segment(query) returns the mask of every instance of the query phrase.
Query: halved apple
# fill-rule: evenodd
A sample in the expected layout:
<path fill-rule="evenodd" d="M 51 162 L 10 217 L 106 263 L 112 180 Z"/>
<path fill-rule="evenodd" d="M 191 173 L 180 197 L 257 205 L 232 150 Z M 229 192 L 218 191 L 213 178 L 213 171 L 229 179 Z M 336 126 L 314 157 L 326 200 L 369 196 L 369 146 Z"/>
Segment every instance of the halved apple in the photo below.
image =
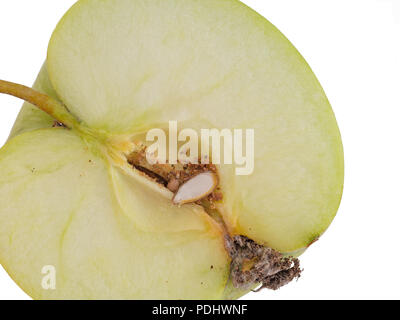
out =
<path fill-rule="evenodd" d="M 268 284 L 277 273 L 289 280 L 297 276 L 297 262 L 282 255 L 298 255 L 322 234 L 334 218 L 340 202 L 343 183 L 343 153 L 339 130 L 329 103 L 320 85 L 304 59 L 283 35 L 265 19 L 237 0 L 148 0 L 81 0 L 74 5 L 59 23 L 50 42 L 47 59 L 34 88 L 48 97 L 55 110 L 47 110 L 40 101 L 21 94 L 19 86 L 3 82 L 0 91 L 13 94 L 34 103 L 48 114 L 29 104 L 24 106 L 14 127 L 9 141 L 0 152 L 0 262 L 25 291 L 34 298 L 141 299 L 149 298 L 208 299 L 235 298 L 261 283 Z M 177 120 L 181 126 L 198 130 L 202 128 L 255 129 L 255 168 L 252 175 L 237 176 L 233 165 L 216 164 L 216 178 L 219 196 L 211 203 L 202 197 L 214 191 L 195 184 L 203 179 L 194 179 L 181 185 L 182 207 L 173 203 L 174 194 L 146 170 L 128 161 L 132 146 L 151 128 L 167 126 L 170 120 Z M 45 265 L 55 265 L 57 272 L 57 289 L 43 290 L 40 269 Z M 265 270 L 249 283 L 235 281 L 238 267 L 234 261 L 240 261 L 241 273 Z M 274 274 L 267 274 L 268 258 L 280 265 Z M 263 256 L 243 251 L 244 246 L 263 252 Z M 52 128 L 54 120 L 66 126 Z M 252 258 L 244 264 L 244 256 Z"/>

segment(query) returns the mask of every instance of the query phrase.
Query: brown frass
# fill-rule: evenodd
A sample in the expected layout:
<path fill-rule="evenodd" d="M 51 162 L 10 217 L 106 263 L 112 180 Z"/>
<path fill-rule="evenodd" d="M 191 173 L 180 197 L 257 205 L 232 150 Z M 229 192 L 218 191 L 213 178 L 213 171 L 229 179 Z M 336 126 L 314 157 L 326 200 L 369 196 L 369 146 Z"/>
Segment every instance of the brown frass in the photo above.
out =
<path fill-rule="evenodd" d="M 235 236 L 232 238 L 228 236 L 225 239 L 225 246 L 232 260 L 231 265 L 231 280 L 235 288 L 248 290 L 258 283 L 262 286 L 256 291 L 259 291 L 265 288 L 276 290 L 292 281 L 300 277 L 301 272 L 299 259 L 291 257 L 285 257 L 279 252 L 268 247 L 258 244 L 254 241 L 244 236 Z"/>

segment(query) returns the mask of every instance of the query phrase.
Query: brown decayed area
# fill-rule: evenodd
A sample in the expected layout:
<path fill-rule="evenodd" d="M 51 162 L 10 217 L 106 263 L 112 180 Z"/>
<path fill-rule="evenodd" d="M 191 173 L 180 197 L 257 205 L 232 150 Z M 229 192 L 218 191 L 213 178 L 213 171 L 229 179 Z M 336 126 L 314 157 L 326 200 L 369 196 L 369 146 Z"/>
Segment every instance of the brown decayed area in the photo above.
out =
<path fill-rule="evenodd" d="M 231 263 L 231 280 L 235 288 L 249 290 L 257 284 L 262 284 L 257 291 L 261 290 L 265 288 L 276 290 L 292 281 L 300 277 L 301 272 L 299 260 L 291 257 L 284 257 L 281 253 L 266 246 L 259 244 L 244 236 L 239 235 L 232 237 L 226 231 L 225 242 L 225 247 L 232 260 Z M 154 181 L 163 185 L 171 191 L 175 193 L 181 185 L 198 174 L 208 171 L 219 175 L 214 164 L 149 164 L 146 158 L 145 147 L 139 151 L 136 151 L 127 156 L 128 163 Z M 215 215 L 215 203 L 223 200 L 223 193 L 218 186 L 213 192 L 205 198 L 195 202 L 199 205 L 203 206 L 207 212 L 211 210 Z M 223 219 L 218 219 L 223 224 Z"/>
<path fill-rule="evenodd" d="M 252 240 L 244 236 L 235 236 L 232 238 L 226 235 L 225 244 L 226 248 L 232 259 L 231 266 L 231 280 L 235 288 L 245 289 L 249 289 L 256 284 L 261 283 L 261 287 L 257 291 L 261 290 L 265 288 L 276 290 L 295 279 L 300 277 L 301 272 L 299 260 L 289 257 L 284 257 L 280 252 L 276 251 L 271 248 L 258 244 Z"/>

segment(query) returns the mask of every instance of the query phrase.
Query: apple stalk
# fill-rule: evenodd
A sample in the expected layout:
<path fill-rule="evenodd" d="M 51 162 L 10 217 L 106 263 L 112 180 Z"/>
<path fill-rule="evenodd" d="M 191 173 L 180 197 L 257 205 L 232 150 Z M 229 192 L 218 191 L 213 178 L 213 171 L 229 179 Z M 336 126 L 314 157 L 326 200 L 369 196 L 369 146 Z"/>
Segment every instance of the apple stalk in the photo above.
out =
<path fill-rule="evenodd" d="M 33 89 L 26 86 L 2 80 L 0 80 L 0 93 L 10 95 L 21 99 L 34 105 L 51 116 L 56 120 L 71 129 L 79 129 L 81 126 L 77 120 L 70 114 L 64 105 L 53 98 L 45 94 L 38 92 Z"/>

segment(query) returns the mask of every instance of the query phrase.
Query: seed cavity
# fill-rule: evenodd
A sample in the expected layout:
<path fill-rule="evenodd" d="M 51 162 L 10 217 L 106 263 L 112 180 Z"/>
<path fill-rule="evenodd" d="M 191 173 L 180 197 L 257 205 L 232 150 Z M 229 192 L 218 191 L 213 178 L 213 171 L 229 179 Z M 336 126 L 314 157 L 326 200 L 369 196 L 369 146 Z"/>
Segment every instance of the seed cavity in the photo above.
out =
<path fill-rule="evenodd" d="M 174 198 L 176 200 L 175 204 L 181 205 L 185 203 L 194 202 L 203 205 L 200 201 L 205 199 L 209 206 L 214 207 L 215 203 L 222 201 L 223 195 L 218 186 L 218 177 L 216 165 L 211 164 L 201 164 L 183 163 L 171 164 L 167 163 L 163 164 L 158 163 L 150 164 L 146 158 L 146 146 L 141 146 L 127 156 L 127 161 L 137 170 L 144 174 L 150 179 L 162 185 L 175 194 Z M 196 180 L 187 185 L 185 184 L 195 178 Z M 200 186 L 194 186 L 194 183 L 200 182 Z M 205 174 L 205 176 L 196 177 L 201 174 Z M 208 177 L 213 179 L 204 179 Z"/>
<path fill-rule="evenodd" d="M 144 146 L 126 155 L 128 163 L 147 177 L 169 189 L 174 195 L 172 202 L 178 206 L 188 203 L 195 203 L 202 206 L 207 213 L 225 229 L 225 247 L 232 260 L 230 276 L 233 286 L 239 289 L 250 290 L 260 284 L 258 291 L 267 288 L 276 290 L 295 279 L 299 278 L 301 274 L 300 263 L 298 259 L 291 257 L 286 257 L 278 251 L 258 243 L 242 235 L 233 236 L 229 234 L 217 205 L 223 201 L 223 193 L 219 185 L 218 173 L 215 164 L 185 164 L 181 163 L 173 164 L 150 164 L 146 158 L 146 147 Z"/>

